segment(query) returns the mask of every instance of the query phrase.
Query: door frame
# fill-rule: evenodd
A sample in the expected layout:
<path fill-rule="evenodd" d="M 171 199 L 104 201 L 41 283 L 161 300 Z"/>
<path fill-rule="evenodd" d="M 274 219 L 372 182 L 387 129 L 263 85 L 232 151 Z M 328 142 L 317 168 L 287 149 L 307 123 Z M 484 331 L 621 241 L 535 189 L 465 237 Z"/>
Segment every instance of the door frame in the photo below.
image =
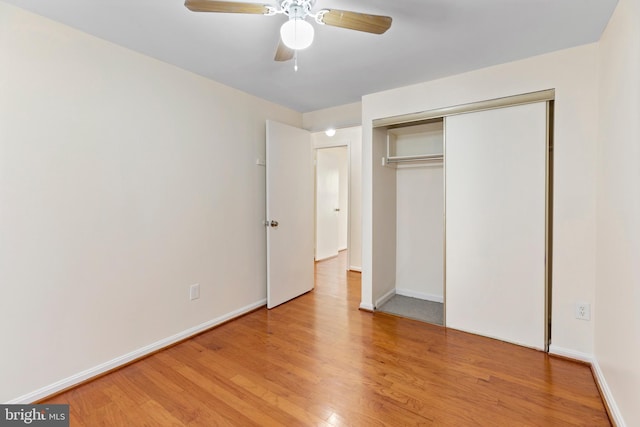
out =
<path fill-rule="evenodd" d="M 341 147 L 347 147 L 347 186 L 348 190 L 347 201 L 348 208 L 347 223 L 347 269 L 350 269 L 351 263 L 351 227 L 352 197 L 351 184 L 351 140 L 346 138 L 342 139 L 339 137 L 340 129 L 337 129 L 336 135 L 334 135 L 330 141 L 322 142 L 318 142 L 313 135 L 324 134 L 324 131 L 311 133 L 314 167 L 314 252 L 315 257 L 315 247 L 317 247 L 317 237 L 316 235 L 317 227 L 317 153 L 319 149 L 323 149 Z"/>
<path fill-rule="evenodd" d="M 314 165 L 314 189 L 315 193 L 314 210 L 314 217 L 315 251 L 315 260 L 320 261 L 334 257 L 343 250 L 349 249 L 349 220 L 350 216 L 349 211 L 349 193 L 350 178 L 349 157 L 349 145 L 338 145 L 333 147 L 322 147 L 313 149 Z M 319 205 L 318 182 L 319 173 L 318 162 L 318 155 L 325 150 L 337 149 L 345 149 L 344 161 L 347 163 L 346 177 L 347 201 L 347 206 L 343 207 L 346 213 L 347 226 L 345 231 L 346 233 L 346 245 L 341 251 L 338 240 L 337 244 L 337 249 L 336 254 L 326 257 L 318 259 L 318 212 Z M 340 205 L 340 189 L 345 183 L 339 179 L 338 182 L 338 205 Z M 340 224 L 339 226 L 340 218 L 337 218 L 336 227 L 337 225 L 339 232 Z M 341 154 L 341 161 L 343 155 Z"/>

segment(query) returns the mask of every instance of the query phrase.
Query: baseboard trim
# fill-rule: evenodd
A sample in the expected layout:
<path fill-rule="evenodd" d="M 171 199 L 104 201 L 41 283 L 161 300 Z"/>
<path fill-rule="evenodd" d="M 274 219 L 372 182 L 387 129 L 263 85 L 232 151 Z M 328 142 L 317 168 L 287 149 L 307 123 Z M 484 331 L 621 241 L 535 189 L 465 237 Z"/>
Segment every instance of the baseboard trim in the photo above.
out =
<path fill-rule="evenodd" d="M 549 345 L 549 353 L 555 355 L 584 362 L 590 364 L 594 363 L 594 358 L 592 354 L 585 353 L 552 345 Z"/>
<path fill-rule="evenodd" d="M 361 273 L 362 272 L 362 268 L 360 267 L 354 266 L 350 266 L 349 269 L 350 271 L 359 272 Z"/>
<path fill-rule="evenodd" d="M 434 302 L 443 303 L 444 299 L 442 296 L 414 291 L 407 289 L 400 288 L 396 288 L 395 293 L 398 295 L 415 298 Z"/>
<path fill-rule="evenodd" d="M 603 373 L 595 356 L 589 354 L 552 345 L 549 345 L 549 353 L 555 355 L 587 363 L 590 365 L 594 379 L 598 388 L 611 422 L 617 427 L 626 427 L 625 423 L 619 408 L 617 405 Z"/>
<path fill-rule="evenodd" d="M 372 305 L 367 303 L 361 302 L 359 306 L 359 309 L 364 311 L 373 312 L 375 309 L 376 308 Z"/>
<path fill-rule="evenodd" d="M 59 393 L 64 390 L 66 390 L 100 376 L 106 373 L 136 361 L 170 346 L 234 319 L 266 305 L 266 298 L 257 302 L 233 311 L 224 315 L 201 324 L 126 354 L 118 357 L 94 367 L 83 371 L 49 385 L 11 400 L 5 403 L 12 404 L 29 404 Z"/>
<path fill-rule="evenodd" d="M 317 258 L 315 258 L 315 262 L 319 262 L 324 261 L 335 258 L 339 256 L 339 254 L 334 254 L 330 255 Z"/>
<path fill-rule="evenodd" d="M 389 291 L 376 300 L 375 304 L 375 308 L 377 308 L 381 306 L 394 296 L 396 293 L 396 289 L 394 288 Z"/>
<path fill-rule="evenodd" d="M 594 359 L 591 365 L 592 372 L 608 413 L 610 419 L 615 427 L 626 427 L 626 424 L 618 407 L 613 397 L 611 390 L 608 385 L 604 375 L 596 359 Z"/>

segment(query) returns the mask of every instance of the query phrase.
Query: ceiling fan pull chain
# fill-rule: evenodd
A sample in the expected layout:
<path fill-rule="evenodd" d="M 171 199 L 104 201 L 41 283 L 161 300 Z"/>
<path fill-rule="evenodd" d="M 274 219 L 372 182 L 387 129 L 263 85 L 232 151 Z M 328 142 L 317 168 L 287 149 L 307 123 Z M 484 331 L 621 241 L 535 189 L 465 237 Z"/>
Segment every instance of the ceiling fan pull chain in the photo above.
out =
<path fill-rule="evenodd" d="M 297 72 L 298 70 L 298 63 L 297 50 L 295 50 L 294 53 L 294 71 Z"/>

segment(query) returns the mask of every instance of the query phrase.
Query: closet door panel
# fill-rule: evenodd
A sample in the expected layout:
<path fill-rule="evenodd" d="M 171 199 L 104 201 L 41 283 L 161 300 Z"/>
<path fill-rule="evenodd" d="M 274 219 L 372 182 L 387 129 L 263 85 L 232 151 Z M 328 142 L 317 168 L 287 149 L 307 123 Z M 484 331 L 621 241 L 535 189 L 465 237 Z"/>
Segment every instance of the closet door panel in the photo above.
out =
<path fill-rule="evenodd" d="M 537 103 L 452 116 L 446 120 L 446 325 L 450 327 L 540 349 L 545 349 L 545 276 L 546 144 L 547 122 L 546 103 Z"/>

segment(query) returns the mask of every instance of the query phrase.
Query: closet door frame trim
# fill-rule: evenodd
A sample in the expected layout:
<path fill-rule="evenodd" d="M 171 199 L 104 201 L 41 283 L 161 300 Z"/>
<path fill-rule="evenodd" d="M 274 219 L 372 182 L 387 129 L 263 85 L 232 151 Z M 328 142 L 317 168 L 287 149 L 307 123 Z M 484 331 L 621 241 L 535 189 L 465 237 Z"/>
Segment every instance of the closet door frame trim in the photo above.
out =
<path fill-rule="evenodd" d="M 392 128 L 418 124 L 440 118 L 444 119 L 443 128 L 443 147 L 444 163 L 443 167 L 444 181 L 444 197 L 446 201 L 446 125 L 446 117 L 461 114 L 540 102 L 546 102 L 546 125 L 545 196 L 545 275 L 544 296 L 545 300 L 544 351 L 548 352 L 551 341 L 551 313 L 552 295 L 551 291 L 552 279 L 552 256 L 553 210 L 554 140 L 553 136 L 554 128 L 554 113 L 555 89 L 539 91 L 464 104 L 373 120 L 372 128 Z M 446 249 L 446 204 L 445 202 L 444 219 L 443 259 L 444 265 L 444 284 L 443 295 L 444 299 L 443 322 L 446 328 L 446 292 L 447 288 Z"/>
<path fill-rule="evenodd" d="M 517 95 L 469 103 L 460 105 L 441 108 L 426 111 L 383 118 L 373 120 L 373 128 L 386 127 L 392 128 L 401 126 L 398 125 L 418 124 L 423 121 L 460 114 L 513 106 L 532 103 L 553 101 L 555 98 L 555 89 L 549 89 L 540 91 Z"/>

